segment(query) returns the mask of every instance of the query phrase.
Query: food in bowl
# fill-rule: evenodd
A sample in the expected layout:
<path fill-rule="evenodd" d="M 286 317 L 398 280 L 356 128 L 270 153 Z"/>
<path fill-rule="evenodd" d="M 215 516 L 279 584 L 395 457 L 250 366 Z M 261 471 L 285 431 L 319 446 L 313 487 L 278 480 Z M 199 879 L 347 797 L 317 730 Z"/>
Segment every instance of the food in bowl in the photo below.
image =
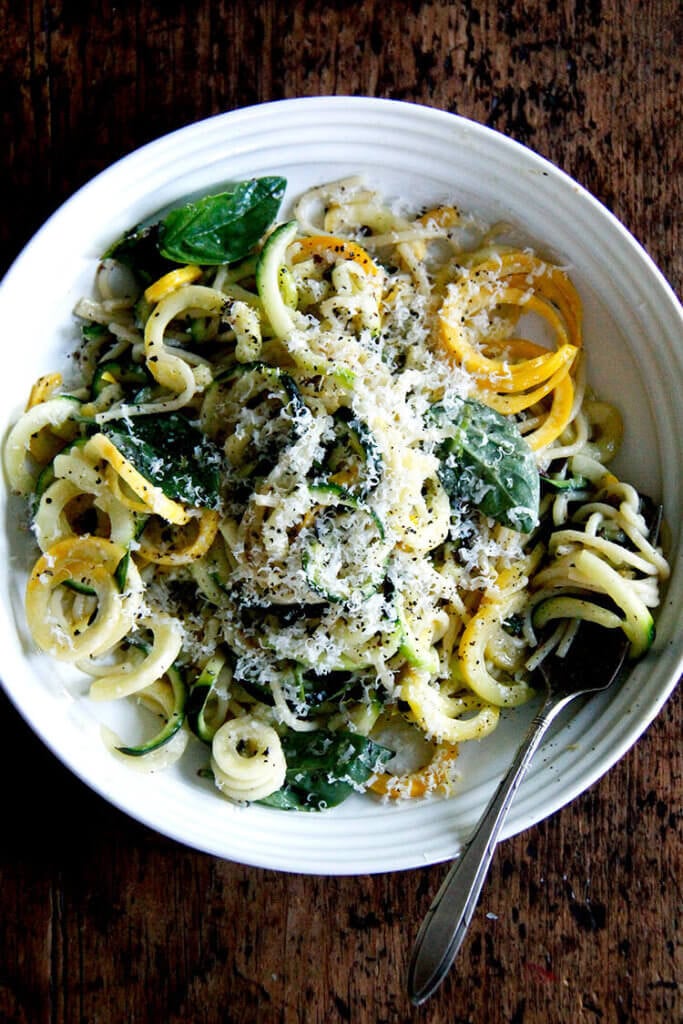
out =
<path fill-rule="evenodd" d="M 162 727 L 141 744 L 112 739 L 115 755 L 156 769 L 181 757 L 189 741 L 206 744 L 206 771 L 226 798 L 286 809 L 323 810 L 357 790 L 385 800 L 450 793 L 459 744 L 494 734 L 501 712 L 534 696 L 534 672 L 549 653 L 566 657 L 583 620 L 626 633 L 634 660 L 648 650 L 667 561 L 650 536 L 648 500 L 608 469 L 623 431 L 618 411 L 592 394 L 586 379 L 579 296 L 566 269 L 509 240 L 505 224 L 484 224 L 448 204 L 415 211 L 388 201 L 357 178 L 309 189 L 295 204 L 293 218 L 276 224 L 286 182 L 272 175 L 181 206 L 151 225 L 133 229 L 107 251 L 96 272 L 95 295 L 75 307 L 83 331 L 72 381 L 55 372 L 39 379 L 4 448 L 12 488 L 26 497 L 40 554 L 28 581 L 25 612 L 37 646 L 91 676 L 90 697 L 98 701 L 133 697 L 162 716 Z"/>

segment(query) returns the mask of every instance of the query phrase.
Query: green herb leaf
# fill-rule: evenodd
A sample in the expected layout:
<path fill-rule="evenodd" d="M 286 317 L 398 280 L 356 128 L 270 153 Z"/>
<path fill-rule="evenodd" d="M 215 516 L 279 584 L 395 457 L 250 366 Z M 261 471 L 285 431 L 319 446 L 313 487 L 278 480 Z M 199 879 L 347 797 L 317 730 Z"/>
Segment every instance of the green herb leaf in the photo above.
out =
<path fill-rule="evenodd" d="M 476 401 L 464 400 L 452 424 L 453 434 L 438 446 L 436 453 L 440 460 L 439 479 L 452 501 L 468 500 L 488 516 L 515 530 L 526 533 L 537 525 L 540 490 L 539 475 L 533 453 L 512 420 Z M 443 408 L 435 407 L 432 414 L 439 418 L 445 414 Z"/>
<path fill-rule="evenodd" d="M 576 492 L 586 490 L 589 486 L 589 482 L 586 478 L 578 476 L 569 477 L 565 477 L 546 475 L 541 475 L 540 480 L 547 490 L 559 492 Z"/>
<path fill-rule="evenodd" d="M 284 785 L 279 791 L 259 802 L 278 809 L 310 811 L 320 810 L 341 804 L 357 787 L 362 787 L 393 755 L 392 751 L 359 734 L 341 731 L 316 730 L 312 732 L 290 732 L 281 739 L 287 763 L 287 773 Z"/>
<path fill-rule="evenodd" d="M 142 289 L 174 267 L 173 263 L 163 257 L 159 251 L 159 224 L 148 226 L 135 226 L 119 239 L 103 254 L 102 259 L 112 258 L 128 267 L 133 273 Z"/>
<path fill-rule="evenodd" d="M 235 261 L 247 255 L 258 242 L 277 215 L 286 185 L 285 178 L 271 176 L 239 183 L 230 191 L 202 198 L 170 212 L 159 226 L 159 250 L 164 257 L 179 263 L 193 263 L 203 265 L 216 265 Z"/>
<path fill-rule="evenodd" d="M 141 416 L 128 420 L 112 420 L 103 425 L 102 430 L 137 470 L 170 498 L 193 506 L 215 508 L 218 504 L 222 454 L 219 448 L 208 439 L 183 416 L 175 413 L 156 416 Z"/>

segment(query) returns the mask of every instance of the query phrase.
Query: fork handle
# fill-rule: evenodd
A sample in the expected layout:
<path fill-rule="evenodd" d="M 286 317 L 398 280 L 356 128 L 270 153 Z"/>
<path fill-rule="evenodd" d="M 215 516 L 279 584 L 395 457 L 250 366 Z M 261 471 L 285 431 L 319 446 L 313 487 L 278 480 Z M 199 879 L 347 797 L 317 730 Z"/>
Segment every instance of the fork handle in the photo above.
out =
<path fill-rule="evenodd" d="M 462 855 L 454 863 L 437 893 L 418 932 L 410 963 L 408 977 L 408 993 L 414 1005 L 421 1005 L 441 983 L 456 956 L 468 928 L 493 856 L 497 839 L 506 818 L 510 805 L 531 760 L 552 720 L 567 701 L 549 696 L 534 717 L 510 767 L 494 793 Z"/>

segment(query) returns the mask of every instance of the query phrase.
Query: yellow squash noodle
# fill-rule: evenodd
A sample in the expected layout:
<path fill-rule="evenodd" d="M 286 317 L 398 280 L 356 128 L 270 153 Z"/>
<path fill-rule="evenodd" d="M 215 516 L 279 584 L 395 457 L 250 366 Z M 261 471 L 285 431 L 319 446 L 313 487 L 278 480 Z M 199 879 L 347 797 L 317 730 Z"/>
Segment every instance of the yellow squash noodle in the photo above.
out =
<path fill-rule="evenodd" d="M 174 524 L 185 524 L 191 516 L 181 503 L 167 497 L 159 487 L 149 482 L 123 455 L 110 439 L 102 433 L 98 433 L 88 440 L 83 450 L 85 455 L 95 460 L 104 460 L 112 470 L 137 497 L 139 502 L 137 510 L 153 513 Z"/>
<path fill-rule="evenodd" d="M 499 714 L 498 707 L 500 701 L 472 700 L 470 695 L 450 695 L 448 691 L 454 689 L 451 683 L 433 684 L 429 673 L 418 669 L 411 669 L 404 676 L 400 689 L 401 698 L 408 704 L 415 719 L 426 735 L 438 741 L 453 744 L 486 736 L 497 726 Z"/>
<path fill-rule="evenodd" d="M 129 564 L 123 591 L 116 577 L 116 572 L 126 553 L 124 548 L 106 539 L 93 537 L 75 537 L 60 541 L 47 550 L 36 563 L 27 584 L 26 597 L 27 618 L 36 643 L 45 651 L 62 660 L 75 662 L 85 657 L 98 655 L 114 646 L 132 629 L 142 601 L 143 584 L 135 564 Z"/>
<path fill-rule="evenodd" d="M 458 756 L 459 749 L 457 745 L 449 743 L 442 743 L 437 745 L 432 758 L 428 764 L 418 770 L 400 775 L 393 775 L 387 772 L 383 773 L 370 784 L 369 788 L 376 794 L 391 799 L 418 798 L 437 793 L 448 795 L 453 783 L 453 768 Z"/>
<path fill-rule="evenodd" d="M 497 631 L 503 629 L 506 620 L 523 609 L 527 600 L 525 590 L 526 578 L 517 571 L 505 570 L 500 575 L 495 586 L 485 593 L 477 610 L 468 623 L 462 635 L 459 646 L 459 665 L 464 679 L 481 700 L 498 707 L 516 706 L 529 700 L 533 695 L 533 690 L 527 681 L 516 682 L 500 680 L 493 675 L 487 665 L 487 647 Z"/>
<path fill-rule="evenodd" d="M 186 565 L 204 556 L 210 548 L 216 536 L 220 522 L 219 512 L 209 509 L 191 511 L 187 524 L 179 527 L 172 528 L 155 520 L 148 522 L 140 538 L 138 552 L 142 558 L 160 565 L 175 566 Z"/>

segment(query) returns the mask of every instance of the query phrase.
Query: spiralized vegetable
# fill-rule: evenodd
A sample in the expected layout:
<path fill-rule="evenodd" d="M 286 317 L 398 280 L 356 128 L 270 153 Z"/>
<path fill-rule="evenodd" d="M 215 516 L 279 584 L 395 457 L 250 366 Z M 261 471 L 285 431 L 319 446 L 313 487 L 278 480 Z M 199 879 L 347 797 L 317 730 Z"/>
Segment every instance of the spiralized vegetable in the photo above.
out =
<path fill-rule="evenodd" d="M 235 801 L 287 800 L 311 773 L 311 754 L 350 736 L 348 758 L 362 750 L 365 761 L 337 773 L 333 782 L 389 800 L 452 793 L 460 742 L 490 736 L 504 710 L 533 697 L 535 668 L 552 653 L 567 655 L 582 619 L 624 631 L 637 658 L 653 640 L 652 616 L 669 564 L 651 539 L 646 501 L 607 469 L 623 432 L 617 409 L 597 400 L 586 385 L 580 298 L 567 272 L 531 250 L 505 244 L 505 228 L 491 228 L 447 205 L 410 214 L 398 211 L 357 178 L 313 188 L 295 203 L 293 220 L 278 226 L 237 264 L 172 266 L 131 296 L 117 297 L 107 259 L 97 277 L 98 294 L 76 306 L 85 334 L 79 357 L 83 378 L 66 389 L 58 372 L 40 377 L 5 444 L 5 468 L 13 490 L 27 498 L 40 555 L 27 582 L 26 615 L 39 648 L 88 672 L 94 700 L 132 696 L 159 712 L 166 723 L 158 738 L 138 748 L 114 742 L 119 753 L 156 768 L 181 756 L 191 732 L 208 746 L 208 770 L 222 794 Z M 171 424 L 192 439 L 181 454 L 165 434 Z M 215 491 L 195 482 L 214 471 Z"/>

